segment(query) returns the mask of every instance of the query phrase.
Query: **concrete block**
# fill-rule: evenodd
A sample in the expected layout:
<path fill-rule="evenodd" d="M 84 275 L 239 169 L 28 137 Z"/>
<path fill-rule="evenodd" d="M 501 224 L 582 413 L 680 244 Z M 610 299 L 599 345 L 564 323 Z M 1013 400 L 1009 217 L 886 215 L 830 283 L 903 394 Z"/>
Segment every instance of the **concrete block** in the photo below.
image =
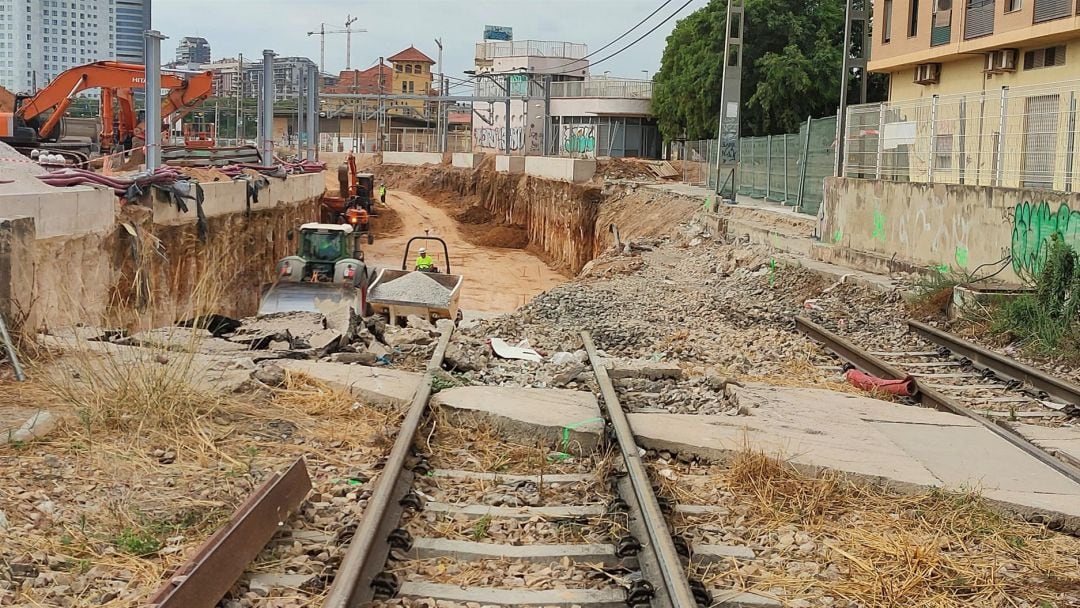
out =
<path fill-rule="evenodd" d="M 597 161 L 589 159 L 583 159 L 535 156 L 525 157 L 525 173 L 531 176 L 548 179 L 578 183 L 588 182 L 595 174 Z"/>
<path fill-rule="evenodd" d="M 496 172 L 518 174 L 525 173 L 525 157 L 518 156 L 496 155 Z"/>
<path fill-rule="evenodd" d="M 485 154 L 462 153 L 453 153 L 452 158 L 452 166 L 459 168 L 474 169 L 479 167 L 485 157 Z"/>
<path fill-rule="evenodd" d="M 35 223 L 37 231 L 37 238 L 49 238 L 61 236 L 70 236 L 85 233 L 80 228 L 77 212 L 79 188 L 71 188 L 39 196 L 40 209 Z"/>
<path fill-rule="evenodd" d="M 34 267 L 36 234 L 34 217 L 0 219 L 0 313 L 9 324 L 22 313 L 28 312 L 32 302 L 31 297 L 34 293 L 35 271 Z M 27 319 L 28 324 L 33 326 L 33 319 Z"/>
<path fill-rule="evenodd" d="M 753 560 L 756 556 L 753 550 L 746 547 L 722 545 L 705 545 L 695 544 L 693 547 L 693 554 L 695 562 L 712 563 L 722 562 L 723 563 L 730 563 L 731 559 L 740 560 Z"/>
<path fill-rule="evenodd" d="M 779 600 L 753 593 L 726 589 L 713 589 L 711 593 L 713 601 L 712 606 L 715 608 L 780 608 L 784 605 Z"/>
<path fill-rule="evenodd" d="M 683 371 L 676 362 L 657 362 L 645 360 L 629 360 L 613 359 L 606 361 L 608 373 L 612 379 L 633 378 L 643 378 L 655 380 L 662 379 L 682 379 Z"/>
<path fill-rule="evenodd" d="M 40 216 L 40 194 L 32 193 L 4 193 L 0 195 L 0 218 L 9 218 L 26 217 L 33 218 L 36 222 Z"/>
<path fill-rule="evenodd" d="M 612 545 L 573 544 L 569 545 L 513 545 L 452 540 L 440 538 L 415 538 L 408 555 L 413 559 L 422 560 L 448 558 L 458 561 L 477 561 L 485 559 L 498 559 L 537 564 L 543 564 L 557 562 L 566 557 L 578 563 L 601 564 L 605 566 L 623 565 L 626 561 L 615 554 L 616 548 Z"/>
<path fill-rule="evenodd" d="M 540 437 L 562 451 L 580 454 L 593 451 L 598 444 L 604 425 L 595 395 L 581 391 L 550 389 L 536 389 L 509 387 L 474 386 L 450 389 L 439 393 L 432 399 L 433 406 L 445 408 L 454 417 L 469 420 L 481 419 L 490 423 L 506 438 L 531 445 Z"/>
<path fill-rule="evenodd" d="M 115 215 L 119 200 L 111 190 L 94 188 L 79 191 L 77 195 L 77 218 L 80 226 L 84 232 L 106 232 L 112 229 L 116 224 Z"/>
<path fill-rule="evenodd" d="M 300 372 L 319 379 L 336 388 L 349 391 L 369 405 L 399 407 L 410 403 L 423 376 L 422 374 L 391 369 L 310 361 L 283 361 L 278 364 L 283 368 L 291 371 Z"/>
<path fill-rule="evenodd" d="M 616 586 L 600 589 L 554 589 L 550 590 L 508 589 L 481 587 L 467 587 L 456 584 L 444 584 L 424 582 L 405 581 L 397 594 L 402 597 L 410 597 L 489 606 L 543 606 L 549 608 L 626 608 L 625 589 Z"/>
<path fill-rule="evenodd" d="M 478 518 L 484 517 L 527 520 L 537 517 L 545 520 L 574 519 L 593 517 L 599 517 L 605 514 L 605 505 L 569 506 L 525 507 L 491 506 L 479 504 L 468 504 L 464 505 L 435 502 L 427 502 L 424 506 L 424 512 L 449 514 L 455 517 Z"/>
<path fill-rule="evenodd" d="M 411 165 L 417 166 L 426 165 L 440 165 L 443 161 L 443 155 L 439 153 L 409 152 L 384 152 L 382 160 L 383 164 L 388 164 Z"/>

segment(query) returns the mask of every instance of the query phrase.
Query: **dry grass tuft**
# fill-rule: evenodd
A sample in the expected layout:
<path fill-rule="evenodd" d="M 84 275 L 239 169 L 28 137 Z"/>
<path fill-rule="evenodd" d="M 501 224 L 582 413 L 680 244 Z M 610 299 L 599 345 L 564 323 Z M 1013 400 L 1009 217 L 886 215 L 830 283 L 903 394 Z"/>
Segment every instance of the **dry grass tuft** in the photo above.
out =
<path fill-rule="evenodd" d="M 797 530 L 809 534 L 817 548 L 817 555 L 796 554 L 797 547 L 773 548 L 788 560 L 762 562 L 762 569 L 751 577 L 735 566 L 706 574 L 713 582 L 761 590 L 784 588 L 788 598 L 831 596 L 869 607 L 916 606 L 952 607 L 983 606 L 1058 606 L 1080 597 L 1080 540 L 1049 531 L 1044 527 L 1011 519 L 994 512 L 977 494 L 936 491 L 903 496 L 878 488 L 856 484 L 828 471 L 813 475 L 803 474 L 790 464 L 747 449 L 732 459 L 724 477 L 740 525 L 764 545 L 773 545 L 777 534 Z M 801 560 L 835 565 L 835 572 L 812 576 L 785 568 L 785 564 Z"/>

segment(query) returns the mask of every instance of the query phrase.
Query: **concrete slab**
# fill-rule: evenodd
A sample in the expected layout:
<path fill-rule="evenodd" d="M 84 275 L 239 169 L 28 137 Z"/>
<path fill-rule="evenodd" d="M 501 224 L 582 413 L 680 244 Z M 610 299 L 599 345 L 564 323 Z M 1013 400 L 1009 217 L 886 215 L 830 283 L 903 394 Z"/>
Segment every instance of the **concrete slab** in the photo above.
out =
<path fill-rule="evenodd" d="M 543 606 L 549 608 L 625 608 L 625 592 L 620 586 L 604 589 L 555 589 L 551 590 L 507 589 L 479 587 L 466 587 L 454 584 L 445 584 L 407 581 L 401 584 L 398 596 L 441 600 L 489 606 Z"/>
<path fill-rule="evenodd" d="M 712 596 L 713 603 L 711 604 L 712 608 L 779 608 L 784 605 L 779 600 L 753 593 L 730 590 L 712 589 L 710 592 Z"/>
<path fill-rule="evenodd" d="M 526 174 L 536 177 L 578 183 L 588 182 L 596 174 L 596 161 L 592 159 L 584 159 L 538 156 L 529 156 L 525 158 L 524 170 Z"/>
<path fill-rule="evenodd" d="M 440 538 L 415 538 L 408 554 L 413 559 L 423 560 L 442 558 L 449 558 L 459 561 L 476 561 L 484 559 L 499 559 L 538 564 L 557 562 L 566 557 L 577 563 L 600 564 L 604 566 L 625 565 L 627 560 L 616 555 L 616 547 L 612 545 L 587 544 L 553 545 L 540 544 L 514 545 L 453 540 Z"/>
<path fill-rule="evenodd" d="M 440 392 L 433 398 L 433 405 L 445 408 L 454 416 L 467 420 L 474 420 L 478 417 L 491 423 L 507 439 L 533 444 L 539 438 L 557 445 L 559 450 L 577 454 L 589 452 L 595 449 L 599 441 L 604 425 L 596 398 L 590 393 L 570 390 L 477 386 L 456 388 Z"/>
<path fill-rule="evenodd" d="M 826 467 L 876 481 L 896 482 L 901 487 L 945 487 L 956 490 L 982 489 L 983 495 L 1022 512 L 1043 511 L 1080 523 L 1080 484 L 1075 484 L 969 419 L 929 409 L 899 405 L 859 396 L 814 389 L 793 389 L 754 385 L 728 388 L 729 396 L 750 412 L 750 416 L 704 416 L 661 414 L 629 414 L 630 422 L 642 447 L 688 452 L 718 459 L 747 447 L 789 459 L 796 464 L 814 468 Z"/>
<path fill-rule="evenodd" d="M 467 153 L 452 153 L 452 166 L 458 168 L 474 169 L 479 167 L 485 157 L 485 154 Z"/>
<path fill-rule="evenodd" d="M 1012 426 L 1024 436 L 1037 445 L 1045 449 L 1058 451 L 1068 455 L 1075 459 L 1080 461 L 1080 426 L 1071 426 L 1053 427 L 1025 424 L 1013 424 Z"/>
<path fill-rule="evenodd" d="M 525 172 L 525 157 L 521 156 L 496 155 L 496 172 L 519 174 Z"/>
<path fill-rule="evenodd" d="M 325 382 L 331 386 L 350 392 L 370 405 L 400 407 L 410 403 L 423 374 L 386 368 L 379 368 L 347 364 L 297 360 L 283 360 L 277 363 L 283 368 L 292 371 L 301 372 Z"/>

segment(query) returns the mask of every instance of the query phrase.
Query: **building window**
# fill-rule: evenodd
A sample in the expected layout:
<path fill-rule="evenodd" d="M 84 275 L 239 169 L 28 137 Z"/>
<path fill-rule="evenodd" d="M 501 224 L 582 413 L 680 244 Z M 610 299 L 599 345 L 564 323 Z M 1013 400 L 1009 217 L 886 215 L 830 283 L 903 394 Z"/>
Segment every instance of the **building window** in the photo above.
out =
<path fill-rule="evenodd" d="M 1007 0 L 1006 5 L 1006 12 L 1013 12 L 1021 10 L 1022 6 L 1022 0 Z"/>
<path fill-rule="evenodd" d="M 909 0 L 909 12 L 908 35 L 909 37 L 913 37 L 917 36 L 918 32 L 919 6 L 919 0 Z"/>
<path fill-rule="evenodd" d="M 410 81 L 406 84 L 408 84 L 408 91 L 409 93 L 413 93 L 415 92 L 415 88 L 414 87 L 415 83 L 412 81 Z"/>
<path fill-rule="evenodd" d="M 1024 69 L 1027 70 L 1061 66 L 1065 65 L 1066 59 L 1066 47 L 1062 45 L 1027 51 L 1024 56 Z"/>
<path fill-rule="evenodd" d="M 409 83 L 403 82 L 402 83 L 402 93 L 406 93 L 408 92 L 407 85 Z"/>
<path fill-rule="evenodd" d="M 892 16 L 893 4 L 893 0 L 884 0 L 883 7 L 883 31 L 882 36 L 883 43 L 888 43 L 891 39 Z"/>

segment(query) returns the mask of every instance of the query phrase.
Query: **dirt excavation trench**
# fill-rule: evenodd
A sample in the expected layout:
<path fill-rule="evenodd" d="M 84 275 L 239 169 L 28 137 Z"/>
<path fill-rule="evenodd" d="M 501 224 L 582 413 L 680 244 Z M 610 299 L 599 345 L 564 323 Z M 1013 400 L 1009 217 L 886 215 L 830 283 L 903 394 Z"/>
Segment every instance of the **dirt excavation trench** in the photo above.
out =
<path fill-rule="evenodd" d="M 411 237 L 425 235 L 442 238 L 448 245 L 451 273 L 464 275 L 460 305 L 464 313 L 508 313 L 525 304 L 535 296 L 567 280 L 566 276 L 553 269 L 537 255 L 522 249 L 477 246 L 464 237 L 458 221 L 446 210 L 419 196 L 401 191 L 390 191 L 387 204 L 400 221 L 400 226 L 386 234 L 377 234 L 375 244 L 365 247 L 367 261 L 378 267 L 397 268 L 401 266 L 406 246 Z M 441 271 L 445 271 L 446 263 L 442 246 L 428 240 L 425 245 Z M 411 270 L 421 242 L 413 243 L 406 265 Z"/>

